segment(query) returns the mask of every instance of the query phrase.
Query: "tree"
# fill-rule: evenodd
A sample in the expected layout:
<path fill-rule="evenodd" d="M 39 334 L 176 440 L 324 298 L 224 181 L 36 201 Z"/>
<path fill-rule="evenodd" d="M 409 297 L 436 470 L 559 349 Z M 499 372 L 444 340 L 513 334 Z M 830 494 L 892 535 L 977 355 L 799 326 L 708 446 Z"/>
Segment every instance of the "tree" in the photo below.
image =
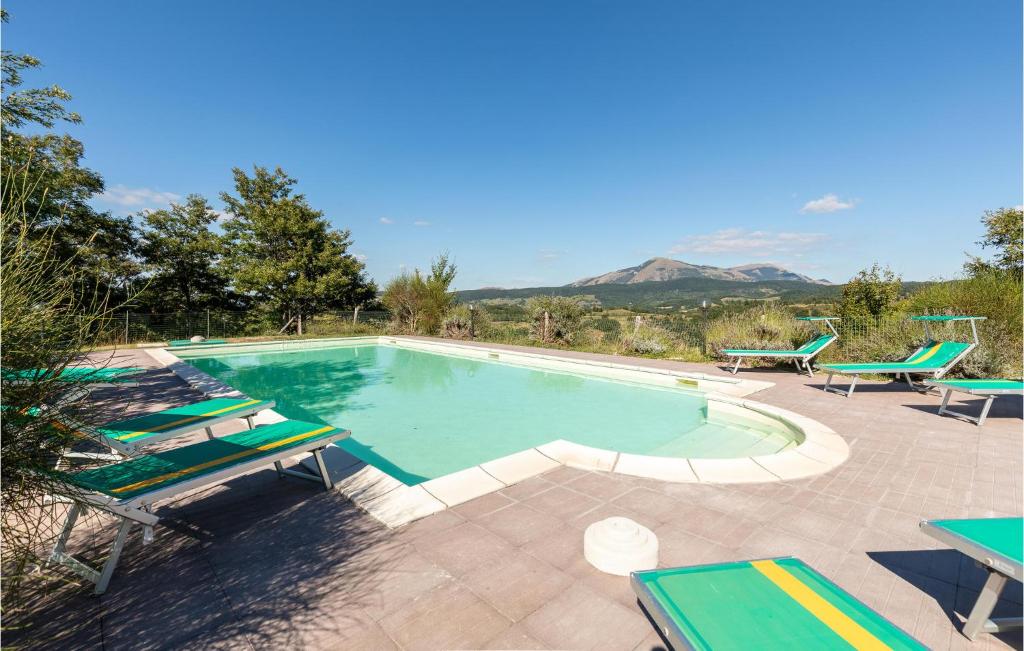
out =
<path fill-rule="evenodd" d="M 531 317 L 530 337 L 544 343 L 564 343 L 570 345 L 579 341 L 586 334 L 583 322 L 586 311 L 581 299 L 577 297 L 545 296 L 534 296 L 527 301 L 527 309 Z"/>
<path fill-rule="evenodd" d="M 839 311 L 843 318 L 872 316 L 877 317 L 889 312 L 899 299 L 902 285 L 900 277 L 887 267 L 882 268 L 876 263 L 871 268 L 862 270 L 843 287 Z"/>
<path fill-rule="evenodd" d="M 997 249 L 998 253 L 992 261 L 985 261 L 971 255 L 964 269 L 973 276 L 991 269 L 1013 273 L 1020 277 L 1024 268 L 1024 209 L 1016 207 L 984 212 L 981 222 L 986 226 L 986 236 L 978 242 L 982 247 Z"/>
<path fill-rule="evenodd" d="M 443 321 L 454 305 L 456 298 L 450 287 L 456 275 L 457 269 L 447 253 L 442 253 L 439 257 L 431 262 L 431 273 L 424 277 L 418 269 L 411 273 L 403 273 L 388 283 L 381 300 L 392 313 L 392 323 L 397 330 L 408 333 L 433 335 L 438 333 Z"/>
<path fill-rule="evenodd" d="M 2 54 L 3 98 L 0 104 L 0 166 L 4 170 L 0 200 L 5 210 L 16 202 L 22 207 L 27 237 L 46 242 L 52 255 L 59 260 L 73 260 L 89 272 L 79 276 L 81 296 L 112 292 L 121 300 L 127 293 L 127 285 L 138 270 L 132 259 L 135 232 L 131 220 L 96 211 L 88 203 L 91 198 L 104 190 L 101 175 L 80 165 L 85 151 L 82 143 L 70 136 L 49 133 L 26 135 L 15 130 L 32 124 L 51 129 L 57 122 L 80 123 L 82 118 L 64 106 L 72 96 L 60 87 L 20 90 L 23 71 L 41 66 L 39 60 L 29 55 L 17 54 L 4 50 Z M 0 12 L 0 19 L 7 23 L 7 12 Z"/>
<path fill-rule="evenodd" d="M 326 309 L 354 307 L 374 298 L 377 288 L 364 277 L 364 265 L 347 251 L 351 245 L 350 232 L 332 229 L 322 213 L 310 207 L 303 195 L 291 193 L 296 182 L 279 167 L 273 172 L 257 165 L 251 177 L 238 167 L 233 170 L 237 197 L 224 192 L 221 196 L 231 217 L 224 224 L 229 244 L 226 259 L 235 290 L 262 302 L 280 315 L 286 328 L 294 322 L 300 335 L 303 331 L 303 321 Z"/>
<path fill-rule="evenodd" d="M 191 312 L 212 307 L 222 307 L 231 302 L 227 276 L 220 264 L 225 249 L 223 237 L 209 229 L 219 217 L 204 197 L 194 194 L 188 196 L 183 204 L 172 203 L 169 209 L 146 212 L 141 215 L 144 226 L 139 249 L 145 269 L 150 275 L 148 305 L 158 310 Z"/>

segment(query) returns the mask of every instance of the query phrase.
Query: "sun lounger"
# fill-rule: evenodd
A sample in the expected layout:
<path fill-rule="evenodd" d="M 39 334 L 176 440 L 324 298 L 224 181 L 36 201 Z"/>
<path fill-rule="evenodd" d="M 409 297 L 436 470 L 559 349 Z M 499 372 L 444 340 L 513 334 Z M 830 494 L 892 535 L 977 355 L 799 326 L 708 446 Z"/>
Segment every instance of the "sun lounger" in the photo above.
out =
<path fill-rule="evenodd" d="M 633 572 L 631 581 L 638 600 L 674 649 L 782 649 L 788 651 L 799 649 L 922 649 L 926 647 L 798 559 L 778 558 L 774 559 Z"/>
<path fill-rule="evenodd" d="M 923 532 L 962 552 L 988 571 L 988 577 L 961 631 L 966 637 L 973 640 L 980 632 L 999 632 L 1021 628 L 1024 622 L 1021 618 L 989 619 L 1008 578 L 1022 582 L 1022 548 L 1024 544 L 1024 518 L 958 519 L 932 520 L 922 521 L 920 525 Z"/>
<path fill-rule="evenodd" d="M 190 339 L 182 339 L 180 340 L 172 340 L 168 341 L 169 347 L 176 347 L 198 345 L 210 345 L 223 344 L 227 343 L 226 340 L 220 339 L 207 339 L 197 342 L 193 341 Z"/>
<path fill-rule="evenodd" d="M 280 476 L 290 476 L 320 482 L 328 489 L 333 487 L 320 452 L 328 445 L 348 436 L 349 432 L 332 426 L 289 420 L 226 436 L 131 459 L 118 463 L 67 474 L 68 482 L 81 492 L 68 496 L 75 499 L 50 558 L 50 562 L 66 565 L 78 574 L 95 584 L 95 594 L 101 594 L 106 590 L 131 527 L 137 524 L 143 525 L 143 542 L 152 540 L 152 528 L 160 519 L 151 512 L 154 502 L 179 496 L 189 491 L 219 483 L 273 462 Z M 66 545 L 78 518 L 84 508 L 83 504 L 103 510 L 122 520 L 107 560 L 101 569 L 96 569 L 65 552 Z M 318 474 L 283 468 L 281 460 L 302 453 L 312 453 Z"/>
<path fill-rule="evenodd" d="M 200 430 L 205 430 L 209 439 L 213 439 L 212 426 L 235 419 L 246 419 L 251 430 L 253 426 L 252 416 L 264 410 L 274 408 L 275 402 L 244 398 L 216 398 L 106 424 L 97 428 L 77 427 L 85 435 L 97 439 L 114 450 L 126 455 L 132 455 L 145 446 Z"/>
<path fill-rule="evenodd" d="M 937 388 L 943 395 L 941 406 L 938 411 L 938 415 L 948 415 L 975 423 L 979 426 L 983 425 L 993 402 L 996 397 L 1002 395 L 1024 395 L 1024 382 L 1018 380 L 996 379 L 959 379 L 957 380 L 926 380 L 925 384 Z M 979 416 L 975 417 L 948 409 L 948 404 L 954 392 L 987 398 Z"/>
<path fill-rule="evenodd" d="M 104 367 L 100 368 L 84 367 L 69 367 L 64 369 L 54 377 L 58 381 L 78 385 L 87 385 L 93 387 L 126 386 L 137 386 L 137 381 L 132 378 L 148 370 L 143 368 L 129 367 Z M 4 369 L 3 373 L 4 379 L 20 384 L 49 378 L 52 374 L 46 369 L 33 369 L 16 371 Z"/>
<path fill-rule="evenodd" d="M 928 387 L 920 388 L 912 380 L 911 375 L 927 375 L 935 379 L 941 377 L 978 345 L 978 337 L 975 322 L 986 317 L 952 316 L 915 316 L 910 319 L 925 322 L 925 332 L 929 339 L 928 343 L 918 349 L 902 362 L 824 364 L 818 366 L 819 370 L 824 370 L 829 373 L 823 390 L 849 397 L 853 395 L 859 376 L 865 374 L 890 374 L 898 376 L 904 376 L 909 386 L 918 391 L 927 391 Z M 937 321 L 942 322 L 961 321 L 970 321 L 974 341 L 970 343 L 932 340 L 928 324 Z M 831 385 L 835 374 L 852 375 L 853 378 L 848 389 L 844 390 Z"/>
<path fill-rule="evenodd" d="M 798 348 L 791 350 L 726 349 L 722 351 L 724 355 L 735 358 L 735 365 L 731 372 L 736 374 L 744 357 L 760 357 L 780 359 L 791 359 L 799 370 L 805 370 L 812 378 L 814 373 L 809 362 L 819 353 L 838 339 L 838 334 L 831 322 L 838 319 L 831 317 L 797 317 L 797 320 L 817 322 L 824 322 L 831 332 L 822 334 L 810 340 Z"/>

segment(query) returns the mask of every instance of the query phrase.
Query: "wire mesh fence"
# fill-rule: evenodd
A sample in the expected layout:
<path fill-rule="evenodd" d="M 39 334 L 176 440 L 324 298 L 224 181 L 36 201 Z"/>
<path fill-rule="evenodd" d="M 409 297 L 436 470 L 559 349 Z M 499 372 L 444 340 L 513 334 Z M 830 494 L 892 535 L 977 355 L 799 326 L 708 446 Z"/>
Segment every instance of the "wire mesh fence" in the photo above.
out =
<path fill-rule="evenodd" d="M 231 311 L 211 310 L 198 312 L 142 313 L 127 311 L 121 315 L 113 316 L 100 322 L 100 343 L 109 345 L 163 342 L 201 336 L 207 339 L 218 339 L 273 336 L 285 333 L 284 325 L 276 315 L 256 310 L 244 311 Z M 303 334 L 314 336 L 326 336 L 383 331 L 389 317 L 386 311 L 331 311 L 304 321 Z M 290 332 L 295 333 L 293 323 Z"/>
<path fill-rule="evenodd" d="M 294 334 L 295 328 L 283 331 L 281 319 L 273 314 L 259 310 L 239 311 L 210 310 L 198 312 L 148 313 L 126 312 L 121 316 L 113 316 L 100 324 L 102 343 L 118 345 L 171 341 L 201 336 L 208 339 L 231 339 Z M 650 314 L 619 314 L 593 313 L 584 317 L 582 324 L 586 342 L 604 348 L 615 347 L 646 329 L 655 328 L 678 347 L 691 349 L 705 356 L 715 356 L 715 346 L 709 344 L 709 331 L 717 322 L 690 316 Z M 847 318 L 834 323 L 841 339 L 823 354 L 822 360 L 870 359 L 887 360 L 905 356 L 909 349 L 924 342 L 927 337 L 922 324 L 899 315 L 894 316 Z M 315 337 L 383 334 L 387 332 L 390 315 L 387 311 L 336 311 L 317 315 L 304 322 L 303 335 Z M 532 323 L 520 318 L 489 319 L 485 326 L 475 330 L 478 339 L 499 343 L 527 344 L 531 342 Z M 943 325 L 932 325 L 930 335 L 936 339 L 970 341 L 970 329 L 951 323 Z M 808 326 L 808 337 L 814 326 Z"/>

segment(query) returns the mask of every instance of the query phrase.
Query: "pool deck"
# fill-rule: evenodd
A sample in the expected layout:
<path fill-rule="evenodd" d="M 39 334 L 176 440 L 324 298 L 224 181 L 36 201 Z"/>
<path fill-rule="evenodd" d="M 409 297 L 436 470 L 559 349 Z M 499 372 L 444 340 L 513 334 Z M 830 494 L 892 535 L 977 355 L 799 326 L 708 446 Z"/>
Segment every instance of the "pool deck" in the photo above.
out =
<path fill-rule="evenodd" d="M 808 378 L 790 371 L 742 370 L 740 375 L 776 383 L 752 398 L 817 419 L 846 439 L 852 451 L 847 463 L 817 478 L 761 484 L 673 483 L 562 467 L 391 531 L 340 496 L 304 482 L 281 481 L 270 468 L 160 506 L 156 540 L 144 547 L 136 527 L 107 594 L 95 598 L 86 587 L 63 585 L 36 598 L 32 628 L 5 632 L 5 645 L 31 635 L 34 648 L 116 648 L 587 649 L 657 649 L 663 643 L 636 604 L 627 579 L 598 573 L 582 557 L 583 530 L 590 523 L 616 514 L 629 517 L 652 529 L 659 536 L 664 567 L 795 554 L 933 649 L 1022 648 L 1021 634 L 983 635 L 972 645 L 958 630 L 985 577 L 972 562 L 917 530 L 924 518 L 1022 515 L 1022 404 L 1019 396 L 997 399 L 985 427 L 937 416 L 939 397 L 918 395 L 899 383 L 863 382 L 850 400 L 821 390 L 825 378 Z M 201 397 L 166 370 L 153 370 L 133 389 L 97 391 L 98 408 L 112 413 L 129 398 L 128 415 L 196 401 Z M 98 518 L 74 537 L 72 551 L 101 553 L 115 532 L 111 520 Z M 725 374 L 716 366 L 629 358 L 636 365 Z M 1010 584 L 996 615 L 1021 613 L 1021 585 Z M 142 350 L 116 352 L 116 365 L 155 366 Z M 8 610 L 5 629 L 22 619 Z M 623 359 L 566 352 L 565 357 Z M 240 427 L 230 423 L 217 428 L 222 434 Z"/>

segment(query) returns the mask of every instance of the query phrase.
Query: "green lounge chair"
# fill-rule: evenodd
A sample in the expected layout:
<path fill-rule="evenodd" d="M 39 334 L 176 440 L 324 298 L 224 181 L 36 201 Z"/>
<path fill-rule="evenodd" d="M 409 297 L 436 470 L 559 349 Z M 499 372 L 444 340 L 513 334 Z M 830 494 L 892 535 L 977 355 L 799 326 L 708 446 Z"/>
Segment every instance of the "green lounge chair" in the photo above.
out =
<path fill-rule="evenodd" d="M 981 632 L 999 632 L 1021 628 L 1024 622 L 1021 618 L 989 619 L 1008 578 L 1021 582 L 1024 575 L 1024 564 L 1021 559 L 1024 546 L 1024 518 L 1011 518 L 924 520 L 919 524 L 922 531 L 970 557 L 980 566 L 988 571 L 988 577 L 961 631 L 971 641 Z"/>
<path fill-rule="evenodd" d="M 960 379 L 958 380 L 926 380 L 925 384 L 937 388 L 943 395 L 942 402 L 938 411 L 938 415 L 948 415 L 975 423 L 979 426 L 983 425 L 993 402 L 996 397 L 1002 395 L 1024 395 L 1024 382 L 1018 380 L 996 379 Z M 949 400 L 954 392 L 959 392 L 971 395 L 986 397 L 980 416 L 975 417 L 948 409 Z"/>
<path fill-rule="evenodd" d="M 749 561 L 635 572 L 630 577 L 640 603 L 674 649 L 781 649 L 787 651 L 798 649 L 926 649 L 919 642 L 796 558 L 779 558 L 767 560 Z"/>
<path fill-rule="evenodd" d="M 189 339 L 183 339 L 179 340 L 170 340 L 168 343 L 170 347 L 177 347 L 199 345 L 208 345 L 227 344 L 226 340 L 220 339 L 205 339 L 199 342 L 195 342 Z"/>
<path fill-rule="evenodd" d="M 124 386 L 137 386 L 137 381 L 132 378 L 148 370 L 143 368 L 129 367 L 104 367 L 100 368 L 84 367 L 67 367 L 54 376 L 57 381 L 78 385 L 87 385 L 93 387 Z M 4 379 L 18 384 L 50 378 L 52 374 L 48 369 L 30 369 L 17 371 L 9 370 L 3 370 Z"/>
<path fill-rule="evenodd" d="M 816 322 L 823 322 L 831 332 L 826 332 L 807 342 L 797 349 L 789 350 L 726 349 L 722 351 L 724 355 L 735 358 L 735 364 L 731 372 L 736 374 L 744 357 L 763 357 L 779 359 L 792 359 L 798 370 L 801 371 L 801 364 L 808 374 L 813 378 L 813 371 L 809 362 L 823 350 L 837 340 L 839 336 L 831 322 L 839 319 L 832 317 L 797 317 L 797 320 Z"/>
<path fill-rule="evenodd" d="M 910 319 L 924 322 L 928 343 L 918 349 L 902 362 L 824 364 L 817 367 L 829 373 L 823 390 L 850 397 L 853 395 L 859 377 L 863 374 L 892 374 L 898 376 L 903 375 L 910 387 L 917 391 L 924 392 L 929 389 L 916 386 L 911 375 L 928 375 L 935 379 L 940 378 L 979 344 L 975 322 L 986 317 L 960 316 L 915 316 Z M 969 320 L 974 340 L 970 343 L 933 340 L 929 328 L 929 322 L 954 322 Z M 831 385 L 835 374 L 852 375 L 853 378 L 848 389 L 844 390 Z"/>
<path fill-rule="evenodd" d="M 320 482 L 329 490 L 334 487 L 320 453 L 326 446 L 348 436 L 350 432 L 327 425 L 287 420 L 230 435 L 131 459 L 118 463 L 66 474 L 68 481 L 77 489 L 65 523 L 50 557 L 50 563 L 66 565 L 79 575 L 94 583 L 96 595 L 105 593 L 130 529 L 135 524 L 143 525 L 143 542 L 152 540 L 152 528 L 160 519 L 152 513 L 153 502 L 178 496 L 189 491 L 219 483 L 273 462 L 279 474 Z M 83 504 L 105 511 L 122 520 L 109 555 L 102 569 L 96 569 L 65 552 L 66 545 L 78 518 L 84 508 Z M 313 453 L 318 474 L 282 468 L 281 460 L 303 452 Z"/>
<path fill-rule="evenodd" d="M 134 455 L 141 447 L 200 430 L 205 430 L 209 439 L 213 438 L 212 427 L 217 424 L 235 419 L 245 419 L 252 430 L 253 426 L 252 416 L 275 406 L 275 402 L 244 398 L 216 398 L 124 420 L 110 423 L 94 428 L 75 426 L 86 436 L 98 439 L 109 447 L 124 455 Z"/>

